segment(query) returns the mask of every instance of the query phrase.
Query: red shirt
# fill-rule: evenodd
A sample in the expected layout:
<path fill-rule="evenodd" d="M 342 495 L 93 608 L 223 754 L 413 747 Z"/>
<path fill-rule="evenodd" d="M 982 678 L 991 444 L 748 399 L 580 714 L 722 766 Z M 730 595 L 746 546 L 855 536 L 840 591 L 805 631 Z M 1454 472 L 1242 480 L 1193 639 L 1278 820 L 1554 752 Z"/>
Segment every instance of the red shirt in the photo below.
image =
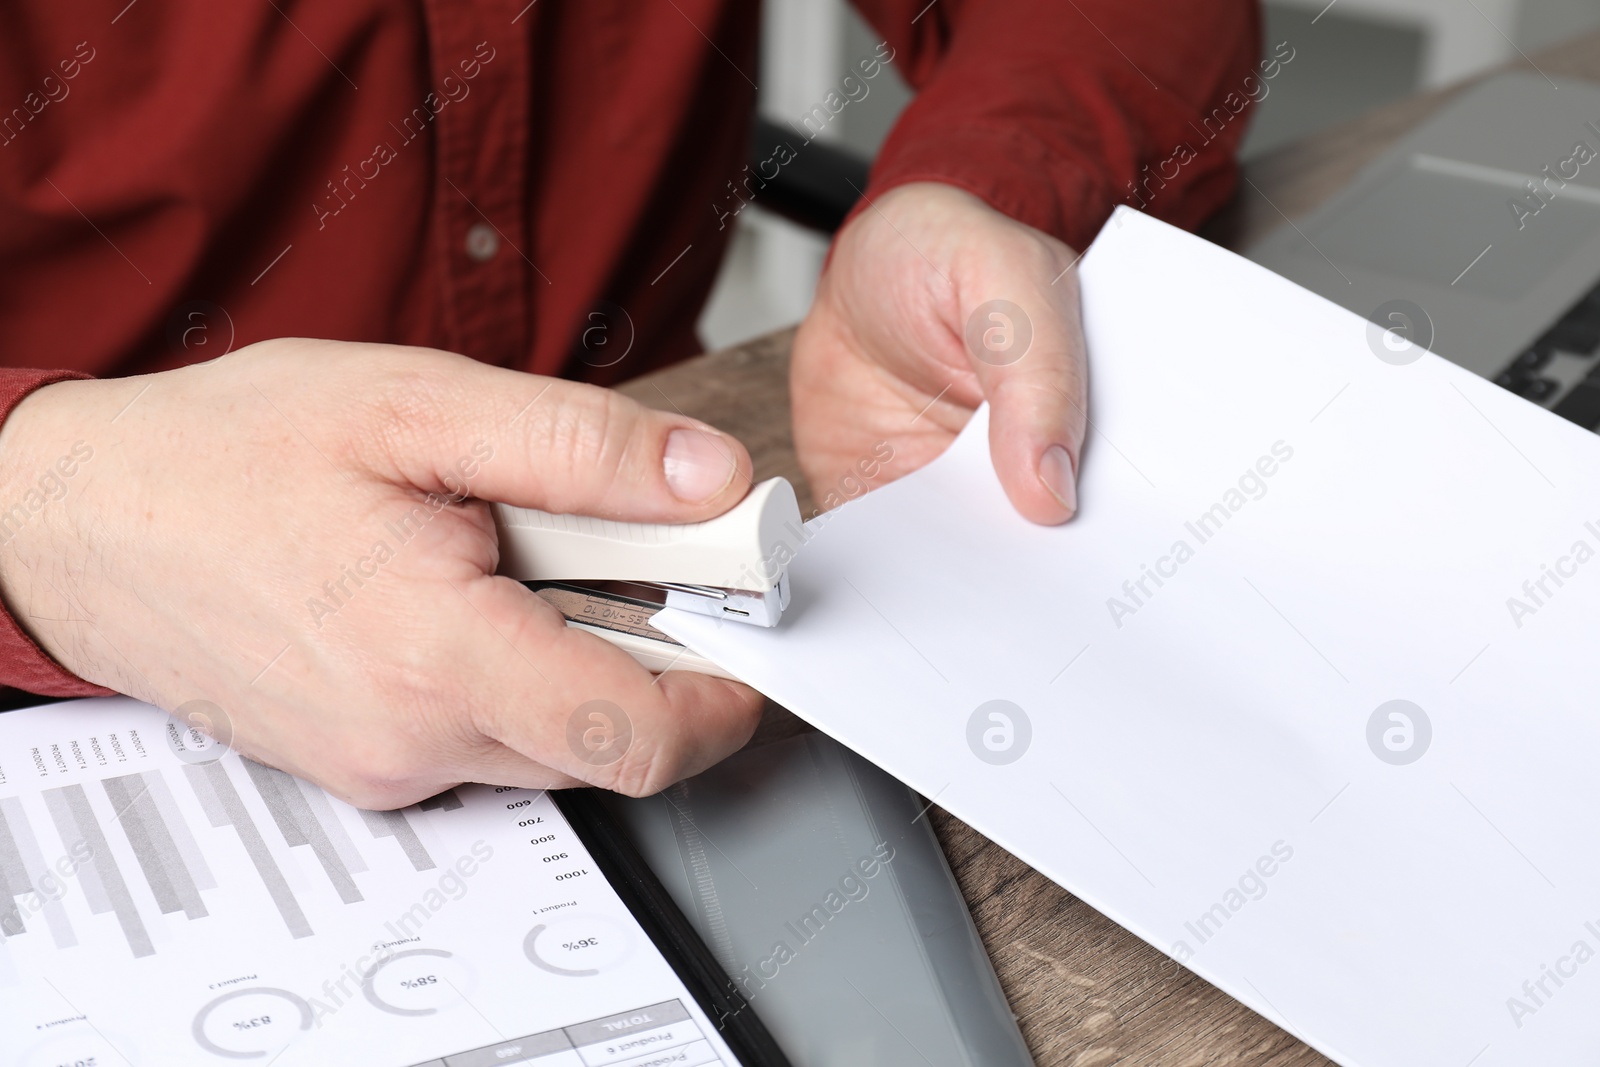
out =
<path fill-rule="evenodd" d="M 0 419 L 32 388 L 70 372 L 116 376 L 172 368 L 270 337 L 303 336 L 435 346 L 514 368 L 610 383 L 697 351 L 693 328 L 728 237 L 729 183 L 742 184 L 757 70 L 757 0 L 249 0 L 13 1 L 0 34 L 0 369 Z M 938 180 L 966 189 L 1016 218 L 1083 248 L 1119 201 L 1187 226 L 1199 223 L 1229 195 L 1257 47 L 1257 13 L 1246 0 L 858 0 L 885 42 L 809 114 L 791 117 L 797 153 L 885 57 L 919 92 L 875 162 L 868 197 L 909 181 Z M 45 657 L 8 616 L 0 616 L 0 684 L 65 696 L 98 692 Z M 586 324 L 634 335 L 628 356 L 611 367 L 581 347 Z"/>

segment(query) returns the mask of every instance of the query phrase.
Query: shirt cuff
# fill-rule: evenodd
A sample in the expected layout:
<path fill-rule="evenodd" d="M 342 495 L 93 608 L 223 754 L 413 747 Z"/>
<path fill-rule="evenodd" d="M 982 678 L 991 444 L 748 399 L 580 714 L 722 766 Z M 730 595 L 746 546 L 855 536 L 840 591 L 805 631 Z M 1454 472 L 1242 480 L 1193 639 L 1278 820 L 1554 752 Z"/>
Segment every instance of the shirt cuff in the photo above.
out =
<path fill-rule="evenodd" d="M 869 202 L 898 186 L 927 180 L 963 189 L 1009 217 L 1065 241 L 1079 252 L 1088 246 L 1116 200 L 1096 172 L 1053 153 L 1024 131 L 1013 129 L 972 129 L 942 133 L 938 139 L 916 136 L 893 139 L 899 143 L 886 145 L 873 169 L 867 193 L 854 207 L 846 221 L 871 208 Z"/>
<path fill-rule="evenodd" d="M 43 696 L 74 697 L 113 695 L 113 691 L 78 678 L 55 661 L 28 635 L 13 616 L 9 605 L 0 604 L 0 686 Z M 36 389 L 65 380 L 84 379 L 92 376 L 72 371 L 53 370 L 0 369 L 0 425 L 8 417 L 18 404 Z"/>

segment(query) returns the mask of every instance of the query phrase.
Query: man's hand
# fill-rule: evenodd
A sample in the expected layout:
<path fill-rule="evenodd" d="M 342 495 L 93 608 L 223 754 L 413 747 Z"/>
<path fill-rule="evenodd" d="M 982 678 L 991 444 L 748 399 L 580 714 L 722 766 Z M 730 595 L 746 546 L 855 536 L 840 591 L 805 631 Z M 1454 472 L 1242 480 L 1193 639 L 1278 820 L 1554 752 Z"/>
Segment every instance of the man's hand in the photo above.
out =
<path fill-rule="evenodd" d="M 922 466 L 944 450 L 982 400 L 991 403 L 990 446 L 997 473 L 1013 505 L 1030 521 L 1047 524 L 1064 522 L 1077 510 L 1075 479 L 1085 428 L 1086 369 L 1073 250 L 1056 239 L 1002 215 L 967 193 L 942 185 L 921 182 L 892 189 L 856 218 L 838 237 L 812 307 L 795 340 L 791 376 L 796 442 L 803 469 L 821 501 L 844 479 L 859 479 L 886 440 L 894 451 L 891 479 Z"/>
<path fill-rule="evenodd" d="M 1 431 L 0 590 L 13 613 L 46 651 L 79 676 L 171 709 L 196 699 L 219 705 L 231 722 L 233 747 L 368 807 L 399 807 L 462 781 L 540 787 L 588 782 L 643 795 L 704 768 L 743 745 L 757 722 L 758 696 L 746 687 L 687 672 L 653 676 L 606 641 L 565 626 L 559 614 L 514 580 L 494 576 L 499 552 L 487 506 L 465 496 L 620 520 L 682 523 L 710 518 L 737 502 L 749 485 L 750 459 L 741 444 L 685 417 L 650 411 L 613 392 L 488 367 L 439 351 L 329 342 L 273 340 L 203 365 L 141 378 L 57 383 L 27 397 Z M 598 759 L 575 736 L 631 726 L 631 743 Z M 46 484 L 50 496 L 68 468 L 65 492 L 39 510 L 3 510 Z"/>

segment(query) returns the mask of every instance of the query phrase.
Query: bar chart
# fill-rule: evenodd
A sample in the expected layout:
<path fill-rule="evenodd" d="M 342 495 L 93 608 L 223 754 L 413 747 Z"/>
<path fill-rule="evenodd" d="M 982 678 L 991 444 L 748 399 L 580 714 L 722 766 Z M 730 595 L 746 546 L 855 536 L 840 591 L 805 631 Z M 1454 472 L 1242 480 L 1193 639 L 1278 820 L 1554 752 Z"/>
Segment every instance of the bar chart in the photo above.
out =
<path fill-rule="evenodd" d="M 132 700 L 109 698 L 0 714 L 0 1067 L 120 1063 L 132 1067 L 198 1067 L 236 1059 L 290 1067 L 515 1062 L 505 1035 L 543 1035 L 510 1042 L 522 1050 L 564 1044 L 550 1067 L 592 1062 L 602 1037 L 630 1042 L 617 1067 L 645 1055 L 693 1065 L 725 1056 L 712 1027 L 604 878 L 549 796 L 532 789 L 463 785 L 396 812 L 362 812 L 302 780 L 223 748 L 194 760 L 167 743 L 168 715 Z M 579 1020 L 611 1020 L 587 1037 Z"/>
<path fill-rule="evenodd" d="M 374 838 L 391 838 L 398 844 L 416 871 L 433 870 L 436 865 L 403 813 L 396 811 L 362 811 L 361 815 Z"/>
<path fill-rule="evenodd" d="M 274 833 L 291 851 L 305 849 L 342 903 L 355 904 L 365 899 L 355 877 L 372 869 L 325 792 L 285 773 L 242 758 L 234 757 L 174 769 L 189 797 L 175 797 L 166 770 L 154 769 L 44 789 L 39 796 L 64 855 L 86 857 L 73 871 L 93 914 L 113 915 L 134 958 L 157 951 L 149 930 L 134 904 L 131 885 L 136 878 L 146 886 L 160 913 L 197 921 L 210 915 L 205 894 L 220 887 L 183 809 L 203 817 L 207 829 L 233 832 L 291 938 L 313 937 L 312 925 L 265 836 Z M 60 899 L 67 879 L 44 859 L 39 833 L 20 796 L 0 796 L 0 935 L 11 939 L 42 926 L 58 948 L 73 948 L 79 941 Z M 392 839 L 415 872 L 438 867 L 405 811 L 358 811 L 357 816 L 373 842 Z M 464 807 L 453 790 L 419 804 L 414 811 L 450 812 Z M 240 788 L 253 788 L 270 817 L 264 825 L 251 815 Z M 136 862 L 121 864 L 109 836 L 120 834 Z M 102 793 L 112 816 L 108 819 L 89 799 L 94 789 Z"/>
<path fill-rule="evenodd" d="M 282 772 L 245 759 L 243 765 L 271 814 L 273 820 L 286 843 L 292 847 L 308 847 L 343 902 L 353 903 L 364 899 L 352 876 L 354 871 L 366 870 L 348 837 L 336 822 L 325 823 L 317 818 L 296 779 Z"/>
<path fill-rule="evenodd" d="M 43 796 L 61 839 L 70 851 L 75 849 L 90 856 L 89 862 L 80 873 L 80 882 L 94 914 L 113 913 L 135 957 L 152 955 L 155 950 L 148 931 L 135 905 L 123 871 L 113 856 L 103 828 L 91 807 L 83 785 L 74 784 L 45 790 Z"/>
<path fill-rule="evenodd" d="M 0 933 L 7 937 L 21 935 L 27 928 L 18 900 L 32 893 L 37 900 L 55 945 L 59 948 L 75 947 L 77 940 L 60 898 L 64 889 L 59 875 L 47 863 L 17 797 L 0 798 Z"/>
<path fill-rule="evenodd" d="M 276 860 L 228 774 L 226 760 L 219 760 L 199 766 L 186 765 L 183 770 L 212 828 L 230 828 L 234 830 L 251 864 L 292 937 L 305 938 L 313 935 L 310 924 Z"/>

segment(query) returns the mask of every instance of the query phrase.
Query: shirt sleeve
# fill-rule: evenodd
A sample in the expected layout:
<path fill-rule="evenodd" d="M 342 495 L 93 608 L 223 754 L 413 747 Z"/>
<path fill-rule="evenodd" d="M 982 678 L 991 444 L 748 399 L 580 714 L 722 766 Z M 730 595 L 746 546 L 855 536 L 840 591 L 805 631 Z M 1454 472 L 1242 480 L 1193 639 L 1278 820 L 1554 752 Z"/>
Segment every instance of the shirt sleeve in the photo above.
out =
<path fill-rule="evenodd" d="M 894 66 L 918 93 L 889 136 L 873 168 L 867 198 L 912 181 L 940 181 L 969 191 L 1006 214 L 1083 249 L 1120 202 L 1187 228 L 1194 228 L 1228 199 L 1236 181 L 1235 153 L 1246 128 L 1249 103 L 1264 97 L 1282 62 L 1257 65 L 1261 24 L 1254 0 L 935 0 L 855 0 L 862 12 L 884 36 Z"/>
<path fill-rule="evenodd" d="M 41 649 L 19 624 L 12 613 L 14 605 L 7 603 L 0 606 L 0 687 L 46 696 L 76 697 L 110 695 L 112 691 L 85 681 L 66 670 Z M 66 370 L 0 369 L 0 425 L 20 402 L 36 389 L 59 381 L 85 378 L 89 375 Z M 4 542 L 11 534 L 0 522 L 0 551 L 5 551 Z"/>

